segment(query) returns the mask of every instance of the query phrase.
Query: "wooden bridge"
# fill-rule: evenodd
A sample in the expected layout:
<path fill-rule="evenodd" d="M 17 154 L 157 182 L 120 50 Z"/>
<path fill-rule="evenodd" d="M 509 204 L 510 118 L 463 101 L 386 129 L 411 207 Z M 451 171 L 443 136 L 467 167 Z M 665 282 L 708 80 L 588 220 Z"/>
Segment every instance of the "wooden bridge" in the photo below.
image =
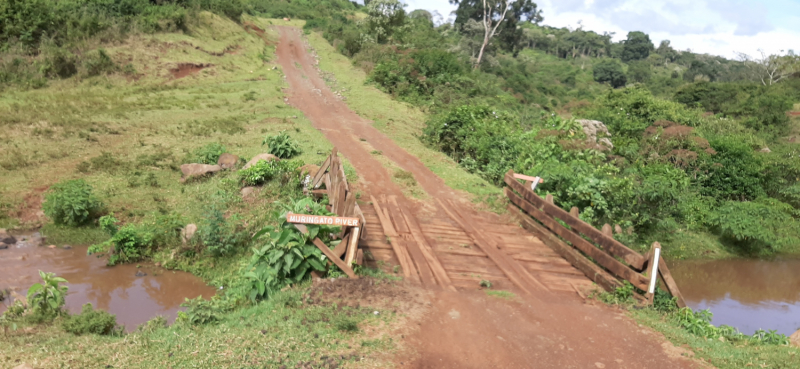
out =
<path fill-rule="evenodd" d="M 313 179 L 309 191 L 318 196 L 328 195 L 331 210 L 341 216 L 353 216 L 362 219 L 361 233 L 343 233 L 344 241 L 333 252 L 336 258 L 344 257 L 345 264 L 365 262 L 392 272 L 400 273 L 408 280 L 427 286 L 449 289 L 477 289 L 488 280 L 495 289 L 517 290 L 527 294 L 568 293 L 584 296 L 597 286 L 610 291 L 628 281 L 639 290 L 647 291 L 651 280 L 648 274 L 652 269 L 657 242 L 648 255 L 641 255 L 615 240 L 608 225 L 601 231 L 582 221 L 574 208 L 569 212 L 557 207 L 550 197 L 543 199 L 532 190 L 530 181 L 519 182 L 531 178 L 510 172 L 505 175 L 505 193 L 511 203 L 507 208 L 514 218 L 506 220 L 495 214 L 477 212 L 451 199 L 435 199 L 435 211 L 415 211 L 407 201 L 395 195 L 380 195 L 358 200 L 350 190 L 335 148 Z M 677 297 L 679 306 L 686 306 L 664 260 L 660 257 L 658 272 L 667 291 Z M 358 237 L 358 249 L 344 249 L 352 243 L 350 237 Z M 642 301 L 652 301 L 652 295 L 636 295 Z"/>

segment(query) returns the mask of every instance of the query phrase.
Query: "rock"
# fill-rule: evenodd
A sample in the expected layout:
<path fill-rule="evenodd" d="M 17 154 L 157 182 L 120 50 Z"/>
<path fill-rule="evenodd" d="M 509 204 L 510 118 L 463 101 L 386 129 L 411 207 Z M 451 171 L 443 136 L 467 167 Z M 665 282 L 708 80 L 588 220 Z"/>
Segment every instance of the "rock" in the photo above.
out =
<path fill-rule="evenodd" d="M 789 337 L 790 341 L 790 346 L 800 347 L 800 329 L 799 329 Z"/>
<path fill-rule="evenodd" d="M 314 164 L 305 164 L 299 168 L 303 176 L 308 175 L 313 178 L 317 173 L 319 171 L 320 167 Z"/>
<path fill-rule="evenodd" d="M 223 169 L 230 169 L 235 168 L 239 160 L 239 157 L 235 155 L 227 153 L 223 153 L 219 158 L 217 164 Z"/>
<path fill-rule="evenodd" d="M 73 248 L 69 245 L 65 245 L 61 247 L 63 248 L 61 249 L 69 250 Z"/>
<path fill-rule="evenodd" d="M 0 243 L 0 250 L 7 249 L 9 248 L 9 245 L 4 243 Z"/>
<path fill-rule="evenodd" d="M 245 187 L 240 190 L 241 195 L 244 199 L 245 198 L 249 196 L 252 195 L 255 190 L 255 187 L 249 186 L 250 187 Z"/>
<path fill-rule="evenodd" d="M 0 229 L 0 243 L 3 243 L 11 245 L 16 244 L 17 241 L 16 238 L 7 233 L 6 229 Z"/>
<path fill-rule="evenodd" d="M 183 244 L 187 244 L 194 236 L 197 230 L 197 226 L 194 224 L 189 224 L 181 231 L 181 235 L 183 243 Z"/>
<path fill-rule="evenodd" d="M 24 363 L 12 368 L 15 369 L 34 369 L 33 367 L 28 364 Z"/>
<path fill-rule="evenodd" d="M 57 248 L 56 247 L 56 245 L 49 245 L 48 248 L 53 249 Z"/>
<path fill-rule="evenodd" d="M 245 165 L 242 169 L 247 169 L 254 165 L 258 162 L 262 160 L 269 161 L 280 161 L 280 159 L 276 156 L 272 154 L 267 153 L 263 153 L 258 155 L 257 155 L 250 160 Z"/>
<path fill-rule="evenodd" d="M 771 153 L 771 150 L 767 147 L 765 147 L 761 149 L 760 152 L 765 153 Z"/>
<path fill-rule="evenodd" d="M 610 134 L 606 126 L 601 121 L 581 119 L 576 121 L 581 124 L 581 125 L 585 134 L 587 135 L 587 139 L 590 143 L 598 145 L 600 150 L 606 151 L 613 149 L 613 145 L 608 137 L 610 137 Z"/>
<path fill-rule="evenodd" d="M 145 273 L 141 271 L 137 271 L 135 275 L 137 277 L 142 277 L 147 276 L 147 273 Z"/>
<path fill-rule="evenodd" d="M 195 164 L 184 164 L 180 166 L 182 174 L 181 182 L 193 177 L 200 177 L 212 173 L 218 172 L 222 170 L 222 166 L 216 165 L 199 164 L 193 163 Z"/>

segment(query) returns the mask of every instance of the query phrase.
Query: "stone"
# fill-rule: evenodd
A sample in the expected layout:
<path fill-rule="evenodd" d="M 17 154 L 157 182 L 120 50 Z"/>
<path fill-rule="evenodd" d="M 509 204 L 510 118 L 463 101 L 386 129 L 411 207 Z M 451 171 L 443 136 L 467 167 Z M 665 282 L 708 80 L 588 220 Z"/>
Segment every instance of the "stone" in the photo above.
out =
<path fill-rule="evenodd" d="M 253 194 L 254 190 L 255 192 L 255 187 L 249 186 L 241 189 L 240 192 L 242 197 L 245 198 Z"/>
<path fill-rule="evenodd" d="M 195 163 L 191 164 L 184 164 L 180 166 L 182 174 L 181 182 L 183 182 L 190 178 L 196 177 L 200 177 L 208 174 L 212 174 L 221 171 L 222 167 L 218 165 L 214 165 L 200 164 Z"/>
<path fill-rule="evenodd" d="M 800 347 L 800 329 L 799 329 L 789 337 L 790 341 L 790 346 Z"/>
<path fill-rule="evenodd" d="M 16 244 L 17 241 L 16 238 L 7 233 L 6 229 L 0 229 L 0 243 L 10 244 L 11 245 Z"/>
<path fill-rule="evenodd" d="M 314 164 L 305 164 L 299 168 L 301 173 L 303 176 L 308 175 L 312 178 L 316 175 L 320 168 L 320 167 Z"/>
<path fill-rule="evenodd" d="M 69 245 L 65 245 L 61 247 L 63 248 L 61 249 L 69 250 L 73 248 Z"/>
<path fill-rule="evenodd" d="M 181 235 L 183 244 L 187 244 L 194 236 L 197 230 L 197 226 L 194 224 L 189 224 L 185 226 L 181 232 Z"/>
<path fill-rule="evenodd" d="M 15 369 L 34 369 L 33 367 L 28 364 L 24 363 L 12 368 Z"/>
<path fill-rule="evenodd" d="M 141 271 L 137 271 L 135 275 L 137 277 L 142 277 L 147 276 L 147 273 Z"/>
<path fill-rule="evenodd" d="M 7 249 L 9 248 L 9 245 L 4 243 L 0 243 L 0 250 Z"/>
<path fill-rule="evenodd" d="M 607 151 L 613 149 L 613 145 L 608 137 L 610 137 L 610 134 L 606 126 L 601 121 L 581 119 L 576 121 L 580 123 L 587 138 L 590 143 L 598 145 L 600 150 Z"/>
<path fill-rule="evenodd" d="M 223 153 L 219 158 L 217 164 L 223 169 L 230 169 L 235 168 L 239 161 L 239 157 L 235 155 L 228 153 Z"/>
<path fill-rule="evenodd" d="M 763 153 L 771 153 L 771 150 L 767 147 L 765 147 L 760 150 L 759 151 Z"/>
<path fill-rule="evenodd" d="M 267 153 L 263 153 L 257 155 L 250 160 L 245 165 L 242 169 L 247 169 L 254 165 L 258 162 L 262 160 L 269 161 L 280 161 L 280 159 L 276 156 L 272 154 Z"/>

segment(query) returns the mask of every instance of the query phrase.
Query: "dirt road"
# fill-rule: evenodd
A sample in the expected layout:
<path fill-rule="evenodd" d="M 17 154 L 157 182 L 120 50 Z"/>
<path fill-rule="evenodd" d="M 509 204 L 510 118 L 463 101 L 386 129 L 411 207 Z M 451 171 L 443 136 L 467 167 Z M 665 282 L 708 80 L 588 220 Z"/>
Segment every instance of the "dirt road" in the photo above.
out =
<path fill-rule="evenodd" d="M 455 292 L 434 288 L 434 296 L 430 313 L 407 340 L 415 353 L 400 355 L 397 360 L 398 366 L 408 368 L 687 368 L 696 365 L 674 353 L 674 348 L 656 333 L 638 326 L 635 322 L 609 307 L 587 304 L 575 294 L 552 293 L 535 288 L 529 293 L 520 293 L 510 301 L 488 296 L 481 291 L 462 290 Z M 457 199 L 455 192 L 421 162 L 372 126 L 371 122 L 358 116 L 328 88 L 316 69 L 314 58 L 308 53 L 300 30 L 289 27 L 278 27 L 281 37 L 277 50 L 278 58 L 290 86 L 289 103 L 300 109 L 352 164 L 365 182 L 365 191 L 370 195 L 396 196 L 402 208 L 420 211 L 421 207 L 403 196 L 403 192 L 391 179 L 389 172 L 370 153 L 361 140 L 365 140 L 398 166 L 412 173 L 421 187 L 434 199 Z M 513 280 L 539 282 L 505 255 L 501 253 L 491 259 Z M 437 202 L 427 207 L 443 213 L 443 203 Z"/>

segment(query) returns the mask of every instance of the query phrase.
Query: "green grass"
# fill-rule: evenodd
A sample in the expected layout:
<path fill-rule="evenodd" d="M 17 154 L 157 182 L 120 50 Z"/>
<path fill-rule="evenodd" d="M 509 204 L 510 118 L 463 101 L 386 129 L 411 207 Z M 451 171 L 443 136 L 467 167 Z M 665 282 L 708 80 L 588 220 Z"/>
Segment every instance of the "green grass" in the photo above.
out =
<path fill-rule="evenodd" d="M 321 163 L 332 147 L 299 111 L 285 104 L 282 88 L 287 87 L 275 62 L 263 62 L 259 55 L 264 49 L 264 41 L 227 19 L 204 12 L 201 17 L 193 21 L 188 34 L 163 34 L 134 36 L 121 44 L 105 48 L 114 60 L 129 61 L 142 76 L 138 81 L 130 81 L 121 75 L 52 81 L 48 87 L 37 90 L 6 90 L 0 97 L 0 139 L 13 149 L 0 153 L 0 203 L 12 208 L 18 207 L 29 192 L 36 188 L 43 188 L 65 179 L 84 178 L 107 205 L 109 211 L 125 222 L 137 221 L 151 212 L 175 211 L 181 213 L 188 222 L 196 221 L 201 214 L 205 199 L 234 176 L 227 173 L 182 185 L 178 168 L 188 153 L 208 143 L 220 142 L 232 153 L 246 159 L 268 150 L 260 144 L 264 137 L 284 130 L 300 143 L 304 153 L 298 158 L 309 163 Z M 169 70 L 183 62 L 214 65 L 182 79 L 173 80 Z M 277 36 L 268 31 L 265 37 L 273 41 Z M 228 53 L 216 55 L 221 50 L 235 50 L 235 54 Z M 0 220 L 4 224 L 13 225 L 13 221 Z M 105 154 L 105 160 L 95 159 Z"/>
<path fill-rule="evenodd" d="M 310 295 L 317 303 L 309 304 L 305 298 L 310 289 L 306 286 L 282 292 L 268 301 L 223 315 L 218 323 L 199 326 L 177 323 L 169 327 L 142 330 L 120 337 L 89 335 L 77 337 L 62 331 L 57 324 L 23 328 L 3 334 L 3 353 L 0 357 L 0 367 L 12 367 L 24 362 L 39 368 L 92 368 L 97 367 L 138 368 L 169 367 L 174 368 L 213 367 L 294 367 L 299 362 L 316 362 L 315 367 L 330 367 L 320 365 L 328 356 L 340 365 L 352 366 L 358 359 L 365 358 L 360 364 L 365 366 L 386 367 L 381 358 L 383 352 L 394 348 L 394 343 L 380 328 L 394 320 L 395 314 L 390 310 L 374 314 L 375 308 L 368 307 L 352 308 L 330 303 L 320 303 L 316 296 Z M 356 328 L 341 330 L 339 322 L 346 320 Z"/>
<path fill-rule="evenodd" d="M 511 292 L 502 290 L 492 290 L 486 289 L 485 292 L 488 296 L 491 296 L 507 300 L 512 300 L 516 298 L 515 294 Z"/>
<path fill-rule="evenodd" d="M 694 351 L 695 355 L 719 369 L 735 369 L 748 367 L 759 368 L 797 368 L 797 364 L 800 360 L 800 349 L 795 347 L 759 344 L 747 341 L 736 343 L 704 338 L 693 335 L 671 322 L 663 315 L 651 309 L 629 311 L 630 315 L 639 323 L 650 327 L 662 333 L 671 342 L 676 346 L 688 345 Z"/>

